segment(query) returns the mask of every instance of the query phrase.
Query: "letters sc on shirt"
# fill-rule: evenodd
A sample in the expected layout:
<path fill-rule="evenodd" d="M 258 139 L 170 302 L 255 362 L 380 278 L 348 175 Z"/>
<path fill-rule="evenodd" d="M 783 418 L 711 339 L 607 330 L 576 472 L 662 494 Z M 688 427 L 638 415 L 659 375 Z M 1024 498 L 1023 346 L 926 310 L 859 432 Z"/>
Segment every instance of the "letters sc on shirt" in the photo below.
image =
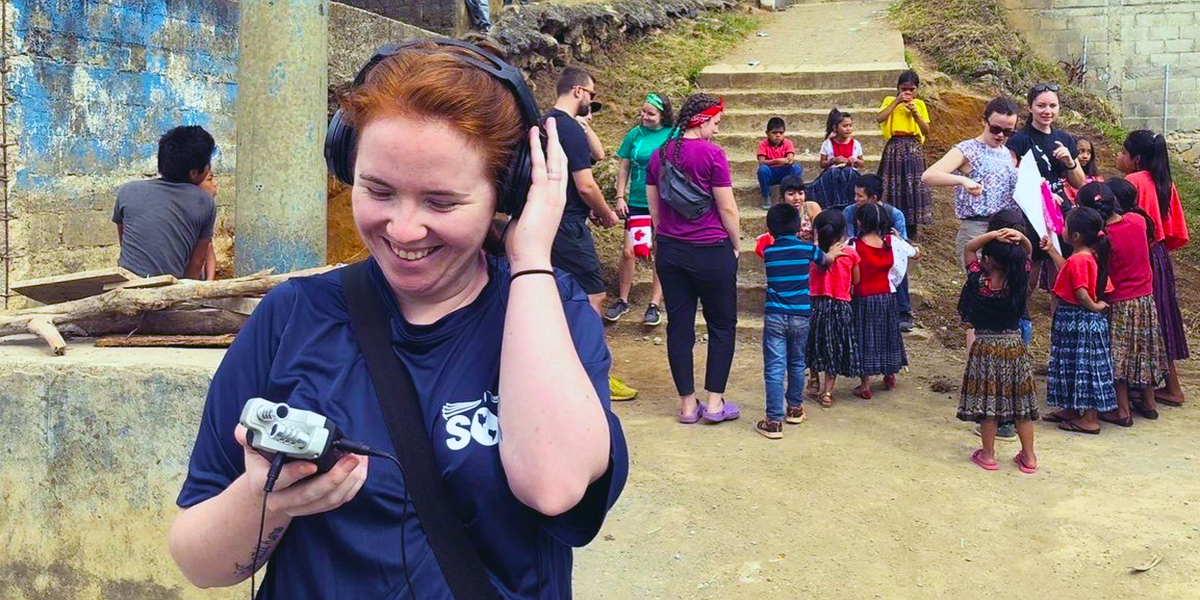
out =
<path fill-rule="evenodd" d="M 474 441 L 486 447 L 495 446 L 499 441 L 499 422 L 497 414 L 499 397 L 487 390 L 482 398 L 471 401 L 446 403 L 441 410 L 447 436 L 445 443 L 450 450 L 457 451 L 463 450 Z"/>

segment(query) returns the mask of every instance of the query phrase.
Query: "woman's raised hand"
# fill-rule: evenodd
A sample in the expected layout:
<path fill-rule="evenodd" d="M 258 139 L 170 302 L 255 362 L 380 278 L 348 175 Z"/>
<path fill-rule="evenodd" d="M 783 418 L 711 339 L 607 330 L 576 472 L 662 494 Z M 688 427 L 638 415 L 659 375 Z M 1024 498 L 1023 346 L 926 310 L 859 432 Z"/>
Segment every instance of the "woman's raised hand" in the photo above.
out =
<path fill-rule="evenodd" d="M 276 482 L 274 489 L 267 498 L 267 507 L 269 511 L 295 517 L 330 511 L 352 500 L 365 482 L 368 471 L 368 457 L 348 453 L 340 459 L 329 472 L 309 478 L 317 471 L 316 465 L 307 461 L 294 461 L 284 465 Z M 239 424 L 235 430 L 235 438 L 243 448 L 246 473 L 253 490 L 261 491 L 264 487 L 270 462 L 247 444 L 245 427 Z"/>
<path fill-rule="evenodd" d="M 1068 148 L 1065 147 L 1062 142 L 1056 140 L 1055 142 L 1056 146 L 1053 152 L 1053 156 L 1065 166 L 1070 166 L 1074 164 L 1074 160 Z"/>
<path fill-rule="evenodd" d="M 974 196 L 979 196 L 983 194 L 984 189 L 982 183 L 969 178 L 963 177 L 961 184 L 964 189 L 970 194 Z"/>
<path fill-rule="evenodd" d="M 532 183 L 523 212 L 511 225 L 505 241 L 506 249 L 513 271 L 535 268 L 550 268 L 551 248 L 556 236 L 566 202 L 567 178 L 571 176 L 567 171 L 567 159 L 559 140 L 555 119 L 546 119 L 547 147 L 544 152 L 539 139 L 539 128 L 535 126 L 528 132 L 532 167 L 531 172 Z"/>

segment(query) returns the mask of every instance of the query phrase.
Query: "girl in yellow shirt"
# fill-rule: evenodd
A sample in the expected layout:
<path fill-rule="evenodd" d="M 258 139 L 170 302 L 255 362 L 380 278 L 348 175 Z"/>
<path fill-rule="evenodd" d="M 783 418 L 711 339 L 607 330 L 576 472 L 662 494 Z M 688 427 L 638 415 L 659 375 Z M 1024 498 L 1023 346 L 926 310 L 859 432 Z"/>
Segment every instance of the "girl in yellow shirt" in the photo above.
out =
<path fill-rule="evenodd" d="M 932 223 L 932 205 L 930 193 L 920 178 L 926 167 L 922 145 L 930 133 L 928 109 L 923 101 L 914 96 L 920 83 L 918 75 L 910 69 L 899 76 L 896 95 L 886 96 L 877 115 L 886 142 L 881 159 L 879 172 L 884 184 L 883 202 L 893 205 L 904 213 L 907 223 L 906 236 L 910 239 L 916 239 L 917 223 L 925 224 Z"/>

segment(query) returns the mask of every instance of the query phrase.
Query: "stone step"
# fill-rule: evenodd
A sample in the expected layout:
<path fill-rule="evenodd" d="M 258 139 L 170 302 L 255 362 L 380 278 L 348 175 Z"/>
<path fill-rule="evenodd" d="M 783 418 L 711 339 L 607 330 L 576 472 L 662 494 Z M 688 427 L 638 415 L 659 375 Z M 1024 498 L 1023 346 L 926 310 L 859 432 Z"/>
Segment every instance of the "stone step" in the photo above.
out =
<path fill-rule="evenodd" d="M 741 273 L 739 273 L 738 292 L 738 309 L 739 315 L 752 315 L 761 317 L 766 295 L 766 283 L 756 284 L 741 283 Z M 646 304 L 649 300 L 651 283 L 647 281 L 636 281 L 632 287 L 630 301 L 633 305 L 633 309 L 621 319 L 634 323 L 641 323 Z"/>
<path fill-rule="evenodd" d="M 824 131 L 831 107 L 820 108 L 797 108 L 793 107 L 781 108 L 730 108 L 727 100 L 727 107 L 723 114 L 720 126 L 723 131 L 734 132 L 765 132 L 767 121 L 773 117 L 783 117 L 787 130 L 817 130 Z M 851 108 L 841 108 L 842 112 L 847 112 L 856 117 L 856 124 L 863 128 L 877 128 L 874 118 L 875 108 L 856 105 Z"/>
<path fill-rule="evenodd" d="M 750 156 L 755 155 L 758 145 L 765 137 L 763 132 L 731 132 L 719 131 L 713 141 L 724 149 L 727 155 Z M 819 130 L 789 130 L 786 137 L 794 143 L 797 156 L 802 158 L 806 156 L 816 157 L 825 138 L 824 129 Z M 871 128 L 857 132 L 854 137 L 861 145 L 866 155 L 880 155 L 884 145 L 883 133 L 877 128 Z"/>
<path fill-rule="evenodd" d="M 697 85 L 703 89 L 711 88 L 750 89 L 838 89 L 872 87 L 894 87 L 900 74 L 908 68 L 903 62 L 895 63 L 874 63 L 831 65 L 782 65 L 716 64 L 703 68 L 697 79 Z"/>
<path fill-rule="evenodd" d="M 884 87 L 873 87 L 842 89 L 732 89 L 726 88 L 706 89 L 702 91 L 724 98 L 727 109 L 768 109 L 785 110 L 808 109 L 822 109 L 827 113 L 829 109 L 835 106 L 853 106 L 878 107 L 885 97 L 895 93 L 895 80 Z"/>
<path fill-rule="evenodd" d="M 662 324 L 654 327 L 644 326 L 643 321 L 644 304 L 633 307 L 637 310 L 632 310 L 616 322 L 605 322 L 605 330 L 611 335 L 628 335 L 648 338 L 650 342 L 656 339 L 665 353 L 666 329 L 666 316 L 664 311 Z M 739 310 L 737 328 L 739 334 L 761 334 L 763 327 L 763 316 L 761 311 L 757 313 L 747 313 Z M 697 344 L 701 344 L 707 334 L 706 323 L 700 310 L 698 308 L 695 327 Z M 739 344 L 744 341 L 739 339 Z"/>
<path fill-rule="evenodd" d="M 757 157 L 752 154 L 731 154 L 727 157 L 730 165 L 731 173 L 736 181 L 744 180 L 749 181 L 756 181 L 756 175 L 758 167 Z M 795 160 L 803 169 L 804 179 L 806 183 L 810 182 L 820 174 L 819 155 L 815 153 L 806 154 L 798 153 Z M 863 156 L 865 163 L 863 172 L 876 172 L 880 159 L 879 155 L 868 154 Z"/>

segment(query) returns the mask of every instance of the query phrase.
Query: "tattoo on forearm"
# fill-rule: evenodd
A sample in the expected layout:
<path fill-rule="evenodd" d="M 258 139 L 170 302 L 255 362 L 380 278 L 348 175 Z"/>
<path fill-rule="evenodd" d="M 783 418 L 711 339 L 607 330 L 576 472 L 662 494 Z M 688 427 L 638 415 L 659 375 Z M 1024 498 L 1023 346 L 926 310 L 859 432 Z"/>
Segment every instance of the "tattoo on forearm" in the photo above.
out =
<path fill-rule="evenodd" d="M 234 567 L 237 574 L 241 576 L 248 576 L 255 572 L 259 566 L 263 564 L 283 534 L 286 528 L 281 526 L 271 531 L 254 551 L 249 561 L 245 564 L 235 562 Z"/>

